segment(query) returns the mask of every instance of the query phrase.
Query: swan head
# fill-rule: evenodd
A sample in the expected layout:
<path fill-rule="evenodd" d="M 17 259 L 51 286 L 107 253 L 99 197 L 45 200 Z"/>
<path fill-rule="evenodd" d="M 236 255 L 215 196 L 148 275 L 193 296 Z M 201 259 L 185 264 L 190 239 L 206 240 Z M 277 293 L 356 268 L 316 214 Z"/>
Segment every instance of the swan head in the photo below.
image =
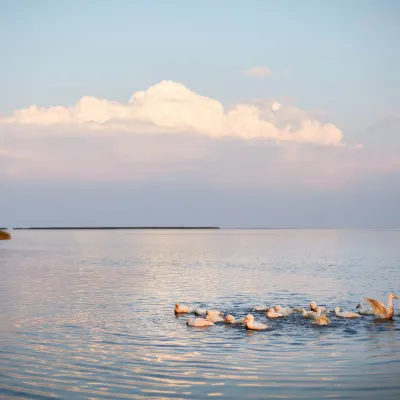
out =
<path fill-rule="evenodd" d="M 282 307 L 279 305 L 278 304 L 275 308 L 274 306 L 274 310 L 279 312 L 282 311 Z"/>
<path fill-rule="evenodd" d="M 356 309 L 358 309 L 362 307 L 361 303 L 359 303 L 356 307 Z"/>
<path fill-rule="evenodd" d="M 339 306 L 335 308 L 335 312 L 340 312 L 341 311 L 341 307 Z"/>
<path fill-rule="evenodd" d="M 394 299 L 398 299 L 398 297 L 393 293 L 391 293 L 391 298 Z"/>
<path fill-rule="evenodd" d="M 275 312 L 276 308 L 273 307 L 269 307 L 271 308 L 268 308 L 267 312 Z"/>
<path fill-rule="evenodd" d="M 248 314 L 243 320 L 243 322 L 250 322 L 254 321 L 254 316 L 252 314 Z"/>
<path fill-rule="evenodd" d="M 314 311 L 316 307 L 317 307 L 316 302 L 312 301 L 311 303 L 310 301 L 309 309 L 313 311 Z"/>
<path fill-rule="evenodd" d="M 231 315 L 227 315 L 225 318 L 225 322 L 227 322 L 234 323 L 235 321 L 235 320 L 234 316 Z"/>

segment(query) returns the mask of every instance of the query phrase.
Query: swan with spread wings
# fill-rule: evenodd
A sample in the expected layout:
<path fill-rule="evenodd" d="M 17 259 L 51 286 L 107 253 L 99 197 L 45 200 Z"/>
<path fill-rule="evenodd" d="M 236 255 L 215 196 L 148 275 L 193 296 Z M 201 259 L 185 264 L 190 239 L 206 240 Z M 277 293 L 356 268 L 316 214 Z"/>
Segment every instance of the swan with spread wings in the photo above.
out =
<path fill-rule="evenodd" d="M 386 308 L 383 302 L 379 301 L 369 298 L 364 298 L 366 302 L 370 305 L 375 315 L 382 319 L 392 319 L 394 315 L 393 300 L 394 299 L 398 299 L 398 298 L 394 293 L 390 293 L 388 296 L 388 304 Z"/>

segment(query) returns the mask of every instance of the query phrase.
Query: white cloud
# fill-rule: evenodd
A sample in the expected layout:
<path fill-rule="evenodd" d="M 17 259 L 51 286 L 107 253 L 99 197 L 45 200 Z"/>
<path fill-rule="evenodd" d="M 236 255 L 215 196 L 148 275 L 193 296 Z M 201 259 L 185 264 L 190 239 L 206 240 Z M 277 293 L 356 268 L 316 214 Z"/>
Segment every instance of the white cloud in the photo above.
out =
<path fill-rule="evenodd" d="M 256 66 L 249 69 L 243 71 L 243 74 L 247 76 L 256 77 L 265 77 L 270 75 L 271 73 L 271 72 L 268 68 L 260 66 Z"/>
<path fill-rule="evenodd" d="M 341 145 L 343 136 L 341 130 L 333 124 L 323 124 L 296 107 L 283 105 L 275 101 L 258 104 L 243 103 L 226 110 L 219 101 L 198 94 L 186 88 L 183 84 L 171 81 L 163 81 L 143 91 L 135 92 L 128 103 L 124 104 L 94 97 L 85 96 L 73 106 L 59 106 L 44 108 L 35 106 L 14 111 L 11 116 L 0 118 L 0 125 L 33 125 L 41 127 L 67 126 L 71 131 L 75 128 L 79 128 L 79 132 L 94 133 L 101 131 L 111 134 L 120 131 L 132 134 L 177 133 L 195 133 L 211 137 L 233 137 L 246 140 L 255 139 L 267 139 L 278 142 L 296 142 L 326 145 Z"/>

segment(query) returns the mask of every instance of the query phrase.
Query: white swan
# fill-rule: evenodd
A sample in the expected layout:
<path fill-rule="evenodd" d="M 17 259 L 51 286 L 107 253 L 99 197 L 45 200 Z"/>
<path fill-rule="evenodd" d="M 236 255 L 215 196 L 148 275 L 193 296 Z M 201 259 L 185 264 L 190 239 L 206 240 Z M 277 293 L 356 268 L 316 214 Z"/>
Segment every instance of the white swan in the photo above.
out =
<path fill-rule="evenodd" d="M 267 318 L 279 318 L 284 317 L 284 314 L 276 311 L 275 312 L 275 308 L 271 307 L 272 308 L 269 308 L 266 314 Z"/>
<path fill-rule="evenodd" d="M 210 309 L 211 310 L 207 310 L 206 309 L 205 314 L 211 315 L 210 314 L 218 315 L 222 316 L 223 314 L 220 310 Z"/>
<path fill-rule="evenodd" d="M 375 315 L 382 319 L 392 319 L 394 315 L 394 309 L 392 304 L 393 300 L 394 299 L 398 299 L 398 297 L 393 293 L 389 293 L 388 298 L 388 305 L 386 308 L 384 305 L 381 301 L 379 301 L 369 298 L 364 298 L 364 299 L 371 307 Z"/>
<path fill-rule="evenodd" d="M 186 323 L 188 326 L 195 327 L 200 327 L 213 326 L 214 324 L 213 322 L 208 320 L 204 318 L 189 318 Z"/>
<path fill-rule="evenodd" d="M 267 311 L 269 307 L 265 305 L 260 305 L 255 307 L 251 310 L 254 311 L 264 312 Z"/>
<path fill-rule="evenodd" d="M 218 311 L 217 312 L 214 310 L 207 310 L 206 313 L 206 318 L 208 321 L 212 321 L 213 323 L 217 322 L 221 322 L 225 320 L 221 317 L 222 313 Z"/>
<path fill-rule="evenodd" d="M 317 311 L 308 311 L 303 308 L 300 308 L 301 311 L 300 311 L 303 317 L 306 318 L 310 318 L 314 319 L 315 318 L 317 313 L 315 312 Z"/>
<path fill-rule="evenodd" d="M 322 316 L 322 308 L 318 306 L 317 306 L 314 311 L 308 311 L 303 308 L 301 308 L 301 313 L 304 318 L 315 319 L 321 316 Z"/>
<path fill-rule="evenodd" d="M 336 307 L 335 309 L 335 313 L 338 317 L 347 318 L 359 318 L 361 317 L 360 314 L 352 312 L 339 312 L 341 311 L 341 307 Z"/>
<path fill-rule="evenodd" d="M 317 306 L 316 302 L 315 301 L 311 301 L 309 306 L 309 310 L 314 311 L 316 310 Z M 329 312 L 325 307 L 319 306 L 321 309 L 321 315 L 322 315 L 326 316 Z"/>
<path fill-rule="evenodd" d="M 237 321 L 233 315 L 227 315 L 224 320 L 224 322 L 231 324 L 241 324 L 243 323 L 243 319 L 242 321 Z"/>
<path fill-rule="evenodd" d="M 292 309 L 289 307 L 282 307 L 279 305 L 278 305 L 273 308 L 277 311 L 277 312 L 283 314 L 285 316 L 291 315 L 293 313 L 293 309 Z"/>
<path fill-rule="evenodd" d="M 202 316 L 206 314 L 206 310 L 199 307 L 197 307 L 194 309 L 194 313 L 199 316 Z"/>
<path fill-rule="evenodd" d="M 246 325 L 246 328 L 250 330 L 263 330 L 268 329 L 268 325 L 258 322 L 254 321 L 254 317 L 252 314 L 248 314 L 244 319 L 243 321 Z"/>
<path fill-rule="evenodd" d="M 180 304 L 177 302 L 174 307 L 174 310 L 175 314 L 179 314 L 190 313 L 192 312 L 192 308 L 188 306 L 181 304 Z"/>
<path fill-rule="evenodd" d="M 358 308 L 358 313 L 361 315 L 374 315 L 374 313 L 372 309 L 368 309 L 364 308 L 363 304 L 361 303 L 359 303 L 356 307 L 357 310 Z"/>

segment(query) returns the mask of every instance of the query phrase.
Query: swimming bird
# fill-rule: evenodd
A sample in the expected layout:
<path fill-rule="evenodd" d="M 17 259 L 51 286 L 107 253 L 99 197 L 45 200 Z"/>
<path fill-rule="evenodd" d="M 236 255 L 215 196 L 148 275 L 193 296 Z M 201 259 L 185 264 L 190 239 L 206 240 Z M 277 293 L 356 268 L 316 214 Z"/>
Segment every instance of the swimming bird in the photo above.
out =
<path fill-rule="evenodd" d="M 394 309 L 392 304 L 393 300 L 394 299 L 398 299 L 398 297 L 393 293 L 389 293 L 388 298 L 388 304 L 387 308 L 381 301 L 379 301 L 369 298 L 364 298 L 364 299 L 371 307 L 375 315 L 382 319 L 392 319 L 394 315 Z"/>
<path fill-rule="evenodd" d="M 306 318 L 310 318 L 314 319 L 315 318 L 317 313 L 315 312 L 317 311 L 308 311 L 303 308 L 300 308 L 301 311 L 300 311 L 303 317 Z"/>
<path fill-rule="evenodd" d="M 364 308 L 363 304 L 361 303 L 359 303 L 356 307 L 357 310 L 358 308 L 358 313 L 361 315 L 374 315 L 374 314 L 373 310 Z"/>
<path fill-rule="evenodd" d="M 218 315 L 222 316 L 223 314 L 220 310 L 212 309 L 208 310 L 206 310 L 205 313 L 207 314 L 211 314 Z"/>
<path fill-rule="evenodd" d="M 325 316 L 321 316 L 323 315 L 316 317 L 312 324 L 320 325 L 321 326 L 328 325 L 330 323 L 329 319 Z"/>
<path fill-rule="evenodd" d="M 304 318 L 315 319 L 321 316 L 322 316 L 322 308 L 319 306 L 317 306 L 314 311 L 308 311 L 303 308 L 301 310 L 302 315 Z"/>
<path fill-rule="evenodd" d="M 268 328 L 268 325 L 258 322 L 254 321 L 254 317 L 252 314 L 248 314 L 243 320 L 243 321 L 246 325 L 246 328 L 249 330 L 264 330 Z"/>
<path fill-rule="evenodd" d="M 316 310 L 317 305 L 315 301 L 311 301 L 309 306 L 309 310 L 314 311 Z M 321 314 L 326 316 L 329 312 L 325 307 L 320 306 L 321 310 Z"/>
<path fill-rule="evenodd" d="M 207 310 L 206 313 L 206 319 L 213 322 L 213 323 L 217 322 L 221 322 L 224 321 L 224 320 L 221 315 L 223 314 L 218 311 L 219 312 L 215 312 L 215 310 Z"/>
<path fill-rule="evenodd" d="M 200 327 L 213 326 L 214 324 L 213 322 L 208 320 L 204 318 L 189 318 L 186 323 L 188 326 L 195 327 Z"/>
<path fill-rule="evenodd" d="M 251 310 L 253 311 L 257 311 L 262 312 L 267 311 L 269 307 L 265 305 L 260 305 L 255 307 Z"/>
<path fill-rule="evenodd" d="M 267 318 L 278 318 L 286 316 L 282 313 L 275 311 L 275 308 L 272 307 L 268 309 L 266 313 Z"/>
<path fill-rule="evenodd" d="M 241 324 L 243 323 L 243 319 L 242 321 L 237 321 L 233 315 L 227 315 L 224 320 L 224 322 L 231 324 Z"/>
<path fill-rule="evenodd" d="M 341 311 L 341 307 L 336 307 L 335 310 L 335 312 L 338 317 L 347 318 L 359 318 L 361 317 L 360 314 L 352 312 L 339 312 Z"/>
<path fill-rule="evenodd" d="M 192 308 L 191 308 L 188 306 L 180 304 L 177 302 L 175 305 L 174 310 L 175 314 L 181 314 L 188 313 L 192 312 Z"/>
<path fill-rule="evenodd" d="M 273 308 L 277 311 L 277 312 L 283 314 L 285 316 L 287 316 L 293 313 L 293 309 L 292 309 L 289 307 L 282 307 L 279 305 L 278 305 Z"/>
<path fill-rule="evenodd" d="M 199 316 L 202 316 L 206 314 L 206 310 L 199 307 L 197 307 L 194 309 L 194 313 Z"/>

